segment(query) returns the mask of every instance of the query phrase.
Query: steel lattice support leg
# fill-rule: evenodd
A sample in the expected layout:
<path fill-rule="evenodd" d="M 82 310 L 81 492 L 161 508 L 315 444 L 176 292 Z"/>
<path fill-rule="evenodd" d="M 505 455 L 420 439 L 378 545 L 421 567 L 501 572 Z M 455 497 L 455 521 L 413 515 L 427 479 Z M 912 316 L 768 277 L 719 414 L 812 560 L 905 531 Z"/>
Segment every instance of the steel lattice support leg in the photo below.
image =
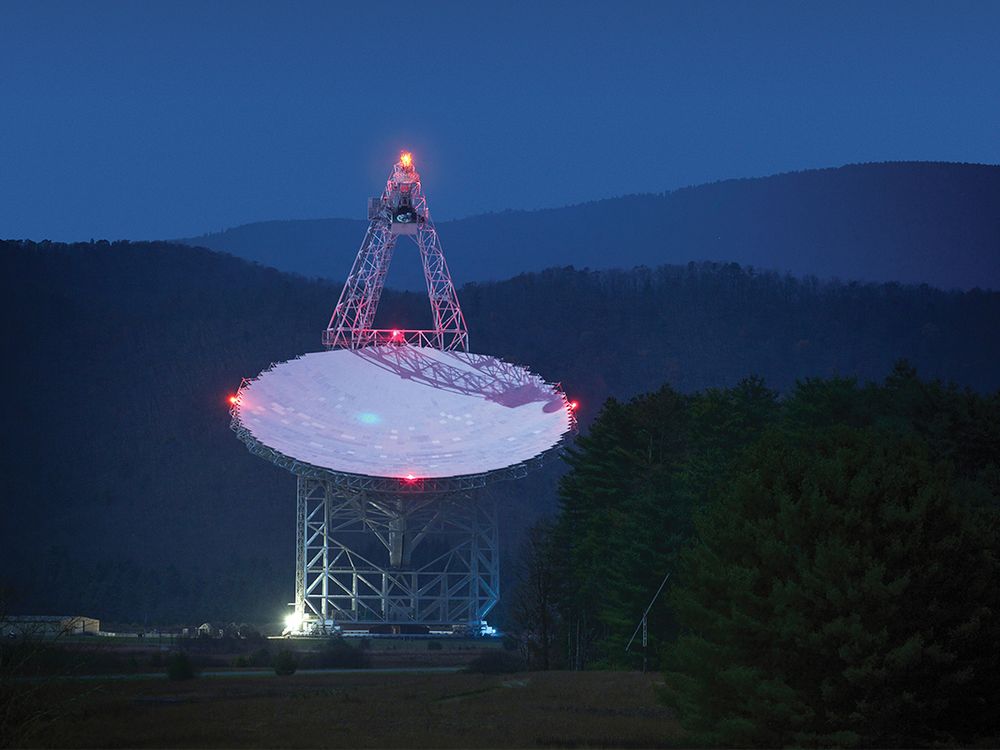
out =
<path fill-rule="evenodd" d="M 323 572 L 322 585 L 321 618 L 325 629 L 331 615 L 329 608 L 329 577 L 328 573 L 330 560 L 329 556 L 330 546 L 329 530 L 330 524 L 330 510 L 331 502 L 329 486 L 324 487 L 323 510 L 322 543 L 322 568 Z"/>
<path fill-rule="evenodd" d="M 427 222 L 417 234 L 416 239 L 420 252 L 433 319 L 433 325 L 440 338 L 437 348 L 448 350 L 460 349 L 467 350 L 468 340 L 466 325 L 452 280 L 440 243 L 437 232 L 432 223 Z"/>
<path fill-rule="evenodd" d="M 297 477 L 296 529 L 296 567 L 294 612 L 300 622 L 305 611 L 306 565 L 305 534 L 306 502 L 307 482 L 301 477 Z"/>
<path fill-rule="evenodd" d="M 482 621 L 499 601 L 499 578 L 500 574 L 499 557 L 499 532 L 496 501 L 488 495 L 475 507 L 479 517 L 475 525 L 476 533 L 475 553 L 477 558 L 475 579 L 476 585 L 475 605 L 478 619 Z"/>
<path fill-rule="evenodd" d="M 382 217 L 371 220 L 365 237 L 340 296 L 328 327 L 328 333 L 333 337 L 326 342 L 330 346 L 353 348 L 364 345 L 365 341 L 358 338 L 361 332 L 372 328 L 397 237 L 391 233 L 388 222 Z"/>

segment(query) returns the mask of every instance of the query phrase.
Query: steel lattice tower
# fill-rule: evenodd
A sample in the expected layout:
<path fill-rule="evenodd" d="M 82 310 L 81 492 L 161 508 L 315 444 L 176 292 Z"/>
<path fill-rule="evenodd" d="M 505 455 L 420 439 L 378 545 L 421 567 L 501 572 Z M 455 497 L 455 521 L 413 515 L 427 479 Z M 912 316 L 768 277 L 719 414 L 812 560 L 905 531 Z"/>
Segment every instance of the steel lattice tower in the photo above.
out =
<path fill-rule="evenodd" d="M 422 190 L 420 177 L 413 165 L 411 155 L 405 152 L 394 166 L 381 197 L 370 199 L 368 210 L 369 226 L 323 338 L 323 344 L 329 348 L 357 348 L 380 343 L 408 343 L 420 346 L 430 346 L 447 351 L 453 350 L 468 351 L 468 333 L 451 276 Z M 399 236 L 410 236 L 418 245 L 432 313 L 433 330 L 374 329 L 374 320 L 395 246 Z"/>
<path fill-rule="evenodd" d="M 364 489 L 350 489 L 329 480 L 298 477 L 296 616 L 306 621 L 315 617 L 324 626 L 333 619 L 341 623 L 462 625 L 477 628 L 499 599 L 499 552 L 495 502 L 461 483 L 444 483 L 440 490 L 417 497 L 397 497 Z M 392 169 L 381 197 L 368 199 L 369 226 L 323 338 L 324 347 L 356 349 L 379 344 L 407 344 L 468 352 L 468 333 L 450 272 L 410 153 L 403 153 Z M 433 329 L 375 329 L 374 320 L 396 243 L 400 236 L 413 238 L 419 250 L 432 316 Z M 425 538 L 448 537 L 445 547 L 417 562 L 413 555 Z M 358 547 L 373 536 L 384 549 L 382 556 Z"/>

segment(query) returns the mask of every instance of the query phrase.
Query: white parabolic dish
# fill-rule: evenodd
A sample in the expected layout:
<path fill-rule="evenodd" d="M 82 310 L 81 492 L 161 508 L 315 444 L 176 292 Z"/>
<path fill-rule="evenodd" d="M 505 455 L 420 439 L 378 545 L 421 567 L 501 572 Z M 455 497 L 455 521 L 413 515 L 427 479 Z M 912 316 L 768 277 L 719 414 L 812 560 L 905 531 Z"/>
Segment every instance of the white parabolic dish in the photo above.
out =
<path fill-rule="evenodd" d="M 490 356 L 401 345 L 389 345 L 354 350 L 342 349 L 312 353 L 272 366 L 240 389 L 235 410 L 236 418 L 254 440 L 284 456 L 333 472 L 404 479 L 457 477 L 492 472 L 529 461 L 555 446 L 572 427 L 570 408 L 562 391 L 525 369 Z"/>

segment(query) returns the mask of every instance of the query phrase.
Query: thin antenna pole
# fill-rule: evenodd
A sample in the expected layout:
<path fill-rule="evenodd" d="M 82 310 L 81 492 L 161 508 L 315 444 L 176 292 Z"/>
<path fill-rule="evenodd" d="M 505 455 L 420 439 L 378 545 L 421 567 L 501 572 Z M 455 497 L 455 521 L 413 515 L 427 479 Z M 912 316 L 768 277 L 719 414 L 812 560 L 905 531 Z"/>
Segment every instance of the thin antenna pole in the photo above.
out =
<path fill-rule="evenodd" d="M 574 670 L 580 670 L 580 619 L 578 614 L 576 626 L 576 654 L 575 661 Z"/>
<path fill-rule="evenodd" d="M 645 673 L 647 669 L 647 657 L 648 635 L 648 619 L 645 615 L 642 620 L 642 635 L 643 657 L 643 673 Z"/>
<path fill-rule="evenodd" d="M 660 585 L 643 614 L 636 628 L 626 646 L 624 651 L 628 652 L 633 642 L 641 629 L 643 634 L 643 670 L 645 673 L 646 665 L 646 648 L 648 641 L 648 626 L 647 621 L 648 615 L 651 609 L 664 587 L 671 574 L 669 571 L 663 579 Z"/>

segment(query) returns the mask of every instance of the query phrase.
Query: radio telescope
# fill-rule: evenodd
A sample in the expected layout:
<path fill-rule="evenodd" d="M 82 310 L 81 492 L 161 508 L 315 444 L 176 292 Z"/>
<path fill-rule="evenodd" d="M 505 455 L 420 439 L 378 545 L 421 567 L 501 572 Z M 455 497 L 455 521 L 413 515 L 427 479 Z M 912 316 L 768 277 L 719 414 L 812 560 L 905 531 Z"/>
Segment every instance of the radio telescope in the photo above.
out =
<path fill-rule="evenodd" d="M 521 478 L 575 430 L 574 407 L 561 390 L 525 368 L 488 355 L 470 353 L 467 327 L 410 153 L 403 153 L 393 168 L 381 197 L 368 199 L 369 227 L 322 340 L 324 350 L 276 364 L 243 384 L 231 400 L 232 427 L 252 452 L 292 472 L 297 477 L 295 602 L 286 632 L 298 634 L 345 632 L 484 632 L 486 616 L 499 600 L 499 557 L 496 503 L 483 489 L 496 480 Z M 422 262 L 432 315 L 432 329 L 376 329 L 373 322 L 392 255 L 400 236 L 414 240 Z"/>

